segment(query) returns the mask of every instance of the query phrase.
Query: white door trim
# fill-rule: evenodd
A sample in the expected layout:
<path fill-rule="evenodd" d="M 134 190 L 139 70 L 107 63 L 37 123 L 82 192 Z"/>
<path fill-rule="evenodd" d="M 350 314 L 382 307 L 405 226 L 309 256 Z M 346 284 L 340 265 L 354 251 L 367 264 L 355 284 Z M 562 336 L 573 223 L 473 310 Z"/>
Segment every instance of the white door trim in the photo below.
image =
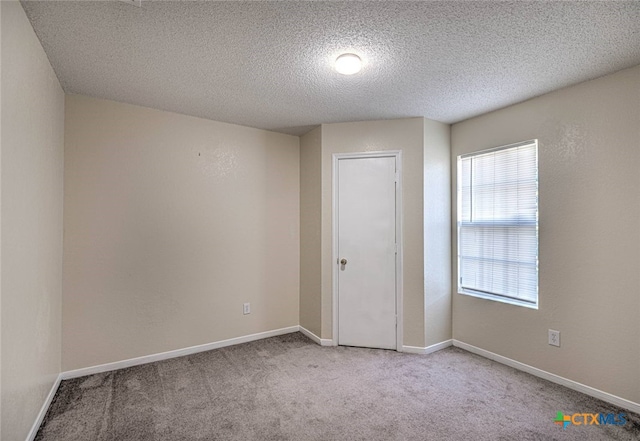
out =
<path fill-rule="evenodd" d="M 338 222 L 338 206 L 337 202 L 338 180 L 338 161 L 342 159 L 375 158 L 392 157 L 396 158 L 396 242 L 397 246 L 396 265 L 396 350 L 401 352 L 403 345 L 403 271 L 402 198 L 402 151 L 385 151 L 354 153 L 339 153 L 333 154 L 332 161 L 332 285 L 332 344 L 337 347 L 339 330 L 338 321 L 338 253 L 338 236 L 337 232 Z"/>

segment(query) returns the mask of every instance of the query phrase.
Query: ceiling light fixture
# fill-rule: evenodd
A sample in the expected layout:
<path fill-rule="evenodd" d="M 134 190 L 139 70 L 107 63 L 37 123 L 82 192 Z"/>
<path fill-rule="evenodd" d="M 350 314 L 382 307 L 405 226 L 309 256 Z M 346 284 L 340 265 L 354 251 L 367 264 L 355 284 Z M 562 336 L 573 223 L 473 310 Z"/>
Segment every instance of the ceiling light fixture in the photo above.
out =
<path fill-rule="evenodd" d="M 360 71 L 362 66 L 362 62 L 359 56 L 352 53 L 346 53 L 341 55 L 336 59 L 335 64 L 335 68 L 337 72 L 346 75 L 351 75 L 356 73 Z"/>

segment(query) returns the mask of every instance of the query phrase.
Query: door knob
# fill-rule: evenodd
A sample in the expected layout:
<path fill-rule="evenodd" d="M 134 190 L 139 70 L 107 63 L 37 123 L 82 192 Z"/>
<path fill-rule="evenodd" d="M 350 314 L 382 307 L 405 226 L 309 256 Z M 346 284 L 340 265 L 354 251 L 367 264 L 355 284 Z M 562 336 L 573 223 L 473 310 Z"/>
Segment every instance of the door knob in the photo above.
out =
<path fill-rule="evenodd" d="M 340 264 L 344 266 L 345 265 L 347 264 L 347 259 L 344 258 L 340 260 Z"/>

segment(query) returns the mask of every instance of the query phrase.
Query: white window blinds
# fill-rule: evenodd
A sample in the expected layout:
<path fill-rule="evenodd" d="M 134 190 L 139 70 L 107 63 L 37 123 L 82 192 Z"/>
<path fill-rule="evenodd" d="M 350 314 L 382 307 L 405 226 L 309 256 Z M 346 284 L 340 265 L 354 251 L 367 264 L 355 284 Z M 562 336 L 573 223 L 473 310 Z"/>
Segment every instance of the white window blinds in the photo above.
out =
<path fill-rule="evenodd" d="M 538 197 L 537 140 L 522 143 L 458 157 L 458 224 L 459 292 L 528 305 L 537 306 L 538 294 Z"/>

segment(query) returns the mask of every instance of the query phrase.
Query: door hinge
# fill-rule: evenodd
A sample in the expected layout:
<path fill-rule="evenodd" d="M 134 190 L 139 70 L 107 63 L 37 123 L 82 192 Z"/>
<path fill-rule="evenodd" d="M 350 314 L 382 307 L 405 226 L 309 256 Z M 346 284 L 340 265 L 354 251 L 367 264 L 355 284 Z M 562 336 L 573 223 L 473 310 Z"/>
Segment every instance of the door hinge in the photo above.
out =
<path fill-rule="evenodd" d="M 398 252 L 398 245 L 396 242 L 395 247 L 395 253 L 397 256 Z"/>
<path fill-rule="evenodd" d="M 399 181 L 399 171 L 396 171 L 395 174 L 395 182 L 398 183 Z"/>

